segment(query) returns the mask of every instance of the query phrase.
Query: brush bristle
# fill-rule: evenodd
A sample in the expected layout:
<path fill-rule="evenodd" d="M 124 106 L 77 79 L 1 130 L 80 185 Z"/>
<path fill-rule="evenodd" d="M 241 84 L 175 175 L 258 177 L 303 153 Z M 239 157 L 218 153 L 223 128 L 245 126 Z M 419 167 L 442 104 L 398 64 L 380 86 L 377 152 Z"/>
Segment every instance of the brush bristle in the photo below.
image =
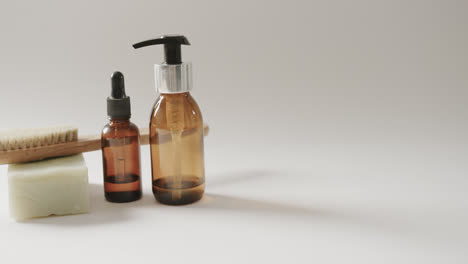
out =
<path fill-rule="evenodd" d="M 29 129 L 14 129 L 2 131 L 0 133 L 0 151 L 5 151 L 22 149 L 26 149 L 62 143 L 76 141 L 78 140 L 78 129 L 74 127 L 68 126 L 56 126 L 58 127 L 53 127 Z"/>

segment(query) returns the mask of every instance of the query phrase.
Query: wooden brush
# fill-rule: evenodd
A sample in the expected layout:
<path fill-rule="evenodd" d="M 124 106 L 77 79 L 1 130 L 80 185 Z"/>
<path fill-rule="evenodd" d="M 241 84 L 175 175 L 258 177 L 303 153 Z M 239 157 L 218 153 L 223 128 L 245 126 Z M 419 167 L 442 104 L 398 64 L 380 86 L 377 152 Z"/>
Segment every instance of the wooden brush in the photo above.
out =
<path fill-rule="evenodd" d="M 101 150 L 101 135 L 78 136 L 78 128 L 68 127 L 57 127 L 34 129 L 25 129 L 0 132 L 0 164 L 5 164 L 27 162 L 40 160 L 48 158 L 64 156 L 97 150 Z M 143 127 L 140 131 L 140 145 L 149 144 L 149 130 Z M 166 134 L 159 134 L 159 145 L 170 140 L 170 133 Z M 204 128 L 205 137 L 209 131 L 209 127 L 205 123 Z M 181 136 L 190 134 L 191 130 L 186 130 Z"/>

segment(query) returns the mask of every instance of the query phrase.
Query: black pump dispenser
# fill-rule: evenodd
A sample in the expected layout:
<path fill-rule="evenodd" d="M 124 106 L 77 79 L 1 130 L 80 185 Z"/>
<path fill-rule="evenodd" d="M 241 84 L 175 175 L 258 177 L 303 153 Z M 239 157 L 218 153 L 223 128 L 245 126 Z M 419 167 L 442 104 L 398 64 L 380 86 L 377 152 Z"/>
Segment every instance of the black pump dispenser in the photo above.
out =
<path fill-rule="evenodd" d="M 203 129 L 203 120 L 200 108 L 190 93 L 192 86 L 192 62 L 182 61 L 181 50 L 181 45 L 191 45 L 184 35 L 164 35 L 157 38 L 133 44 L 134 49 L 154 45 L 164 44 L 165 62 L 154 64 L 154 72 L 155 86 L 158 96 L 153 108 L 150 118 L 149 131 L 149 144 L 151 149 L 152 183 L 152 189 L 156 200 L 164 204 L 173 205 L 181 205 L 195 202 L 203 197 L 205 186 L 205 179 Z"/>
<path fill-rule="evenodd" d="M 107 113 L 110 118 L 123 119 L 129 119 L 131 115 L 130 104 L 130 97 L 126 96 L 125 90 L 124 75 L 120 72 L 117 71 L 112 74 L 111 79 L 111 86 L 112 88 L 111 92 L 111 96 L 107 98 Z"/>
<path fill-rule="evenodd" d="M 163 35 L 158 38 L 144 41 L 135 44 L 132 46 L 136 49 L 143 47 L 162 44 L 164 45 L 165 59 L 166 64 L 171 65 L 176 65 L 182 63 L 181 54 L 181 45 L 190 45 L 190 43 L 186 37 L 182 35 Z"/>

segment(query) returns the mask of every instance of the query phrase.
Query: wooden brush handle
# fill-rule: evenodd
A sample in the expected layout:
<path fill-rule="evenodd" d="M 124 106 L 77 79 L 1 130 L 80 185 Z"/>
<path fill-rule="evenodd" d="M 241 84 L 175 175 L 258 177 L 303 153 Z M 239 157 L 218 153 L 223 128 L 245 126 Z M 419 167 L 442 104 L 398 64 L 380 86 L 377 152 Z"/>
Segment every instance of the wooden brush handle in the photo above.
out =
<path fill-rule="evenodd" d="M 101 135 L 91 135 L 89 136 L 80 136 L 77 141 L 32 148 L 6 151 L 0 151 L 0 164 L 6 164 L 17 163 L 41 160 L 47 158 L 64 156 L 93 151 L 101 149 Z M 142 128 L 140 131 L 140 144 L 143 145 L 149 144 L 149 128 Z M 161 135 L 158 142 L 163 143 L 165 140 L 165 136 L 167 136 L 166 140 L 170 140 L 169 135 Z M 209 129 L 208 125 L 204 124 L 204 133 L 205 137 L 209 133 Z M 190 130 L 186 132 L 190 135 Z"/>

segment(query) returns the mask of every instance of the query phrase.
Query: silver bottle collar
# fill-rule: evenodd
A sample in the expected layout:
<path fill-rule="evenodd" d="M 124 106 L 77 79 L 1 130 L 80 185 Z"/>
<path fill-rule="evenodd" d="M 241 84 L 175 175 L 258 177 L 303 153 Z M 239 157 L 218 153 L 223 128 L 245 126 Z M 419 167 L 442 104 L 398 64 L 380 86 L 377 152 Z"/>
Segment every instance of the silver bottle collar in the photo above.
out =
<path fill-rule="evenodd" d="M 154 64 L 155 82 L 156 90 L 160 93 L 180 93 L 189 92 L 192 88 L 192 66 L 190 62 L 185 62 L 181 64 L 172 65 L 164 64 Z"/>

